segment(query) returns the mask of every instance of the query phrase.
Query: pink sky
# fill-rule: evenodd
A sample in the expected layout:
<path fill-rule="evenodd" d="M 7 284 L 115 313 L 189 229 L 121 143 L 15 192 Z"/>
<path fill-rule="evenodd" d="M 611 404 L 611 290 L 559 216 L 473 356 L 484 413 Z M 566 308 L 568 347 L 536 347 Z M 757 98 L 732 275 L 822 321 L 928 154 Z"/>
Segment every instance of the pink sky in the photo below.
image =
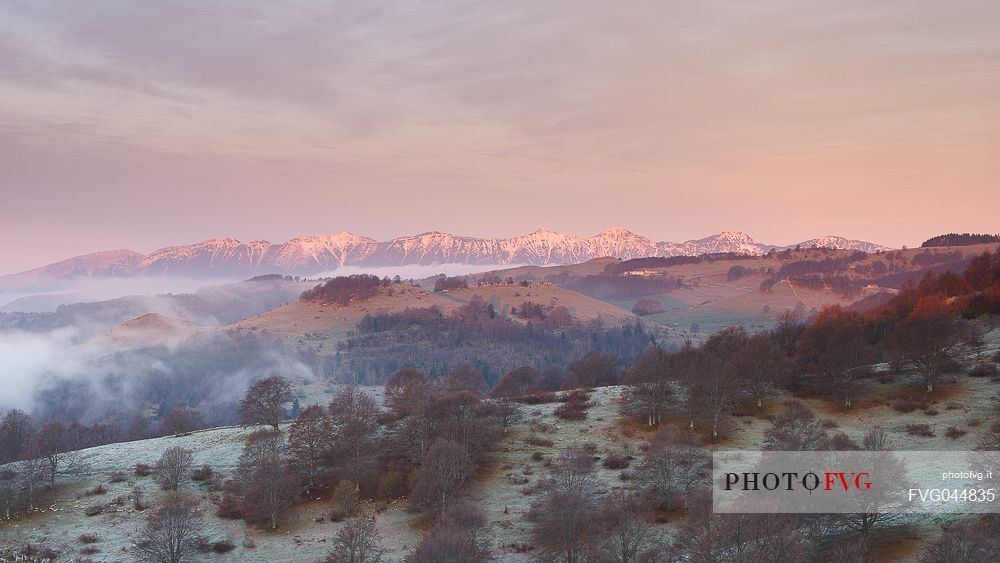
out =
<path fill-rule="evenodd" d="M 141 251 L 218 236 L 282 241 L 297 235 L 351 231 L 383 239 L 432 229 L 476 236 L 510 236 L 543 227 L 584 235 L 618 224 L 658 240 L 686 240 L 725 230 L 744 230 L 765 243 L 786 244 L 830 233 L 897 246 L 949 231 L 1000 231 L 1000 6 L 996 2 L 864 1 L 639 1 L 624 3 L 572 1 L 478 3 L 387 1 L 288 4 L 275 2 L 101 3 L 32 1 L 0 3 L 0 273 L 10 273 L 90 251 L 125 247 Z"/>

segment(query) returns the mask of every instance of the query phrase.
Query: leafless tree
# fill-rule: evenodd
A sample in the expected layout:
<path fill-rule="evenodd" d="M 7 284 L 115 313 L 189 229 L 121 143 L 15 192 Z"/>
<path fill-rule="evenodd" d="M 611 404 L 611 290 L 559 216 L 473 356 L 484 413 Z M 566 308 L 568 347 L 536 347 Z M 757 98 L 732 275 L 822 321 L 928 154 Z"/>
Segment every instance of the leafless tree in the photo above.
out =
<path fill-rule="evenodd" d="M 203 427 L 204 423 L 200 413 L 196 409 L 186 406 L 181 405 L 173 408 L 164 418 L 160 424 L 161 431 L 165 434 L 184 434 L 198 429 Z"/>
<path fill-rule="evenodd" d="M 921 559 L 921 563 L 976 563 L 995 560 L 996 554 L 1000 552 L 1000 520 L 993 514 L 985 516 L 957 522 L 945 527 L 941 537 L 936 543 L 929 547 Z"/>
<path fill-rule="evenodd" d="M 404 368 L 393 374 L 386 382 L 384 388 L 386 404 L 397 417 L 405 417 L 421 412 L 426 406 L 431 385 L 422 372 L 411 368 Z"/>
<path fill-rule="evenodd" d="M 884 430 L 880 427 L 873 427 L 867 431 L 862 441 L 864 461 L 861 465 L 870 473 L 869 479 L 879 484 L 877 491 L 855 491 L 852 501 L 858 508 L 858 512 L 839 515 L 841 524 L 866 536 L 878 525 L 883 525 L 901 518 L 909 502 L 902 492 L 909 490 L 913 485 L 906 480 L 907 473 L 905 464 L 893 451 L 893 444 Z"/>
<path fill-rule="evenodd" d="M 532 538 L 543 550 L 545 557 L 560 559 L 568 563 L 575 563 L 583 561 L 586 553 L 596 538 L 598 507 L 595 497 L 596 481 L 593 471 L 593 457 L 588 454 L 582 452 L 564 454 L 558 459 L 538 501 L 533 503 L 528 514 L 528 520 L 533 523 Z"/>
<path fill-rule="evenodd" d="M 18 498 L 20 492 L 18 484 L 18 474 L 14 466 L 0 468 L 0 509 L 2 509 L 4 514 L 4 519 L 10 519 L 14 509 L 17 504 Z"/>
<path fill-rule="evenodd" d="M 326 415 L 323 408 L 318 405 L 313 405 L 303 410 L 291 426 L 288 437 L 288 445 L 291 458 L 294 464 L 306 477 L 310 488 L 315 487 L 315 479 L 321 468 L 332 454 L 334 443 L 335 431 L 332 419 Z"/>
<path fill-rule="evenodd" d="M 444 507 L 447 499 L 456 494 L 461 484 L 475 473 L 475 466 L 468 451 L 462 445 L 446 440 L 437 440 L 430 448 L 417 475 L 417 483 L 411 495 L 411 501 L 416 507 L 439 510 Z"/>
<path fill-rule="evenodd" d="M 30 416 L 18 409 L 10 409 L 0 423 L 0 464 L 7 463 L 20 460 L 26 454 L 30 444 L 33 432 Z"/>
<path fill-rule="evenodd" d="M 25 494 L 29 509 L 33 512 L 40 492 L 48 478 L 48 465 L 42 458 L 36 457 L 30 457 L 17 464 L 16 472 L 20 479 L 22 489 Z"/>
<path fill-rule="evenodd" d="M 334 548 L 330 551 L 324 563 L 380 563 L 383 559 L 386 551 L 383 546 L 380 534 L 374 521 L 368 517 L 349 520 L 340 530 L 336 536 Z"/>
<path fill-rule="evenodd" d="M 203 525 L 203 518 L 196 501 L 175 496 L 171 496 L 166 499 L 161 506 L 151 513 L 137 535 L 134 549 L 140 560 L 161 563 L 180 563 L 196 553 L 199 535 Z"/>
<path fill-rule="evenodd" d="M 637 476 L 638 483 L 659 509 L 669 510 L 675 507 L 677 499 L 686 499 L 698 488 L 707 486 L 711 472 L 711 460 L 695 435 L 687 432 L 680 432 L 672 427 L 666 427 L 659 430 L 653 437 L 650 448 L 639 465 Z"/>
<path fill-rule="evenodd" d="M 616 359 L 613 354 L 591 352 L 568 366 L 566 388 L 579 388 L 612 385 L 618 383 L 618 377 L 616 373 Z"/>
<path fill-rule="evenodd" d="M 746 342 L 735 356 L 735 370 L 740 380 L 742 388 L 754 399 L 758 408 L 762 408 L 764 397 L 773 392 L 774 384 L 785 379 L 788 364 L 787 357 L 784 353 L 772 340 L 767 334 L 759 333 L 748 337 Z"/>
<path fill-rule="evenodd" d="M 852 405 L 858 378 L 861 374 L 861 367 L 872 358 L 872 351 L 865 338 L 863 319 L 856 313 L 843 310 L 840 306 L 834 305 L 823 309 L 812 323 L 806 328 L 797 344 L 797 353 L 803 368 L 817 375 L 828 392 L 840 396 L 847 408 Z"/>
<path fill-rule="evenodd" d="M 244 498 L 244 504 L 251 519 L 267 522 L 271 529 L 276 529 L 279 517 L 291 503 L 296 492 L 296 480 L 285 458 L 285 446 L 283 437 L 280 433 L 270 429 L 256 431 L 248 437 L 238 464 L 237 475 L 241 482 Z"/>
<path fill-rule="evenodd" d="M 177 491 L 180 486 L 189 480 L 191 468 L 193 464 L 192 451 L 179 446 L 172 446 L 165 451 L 153 467 L 153 476 L 155 481 L 163 490 L 172 491 Z"/>
<path fill-rule="evenodd" d="M 358 488 L 356 484 L 346 480 L 341 480 L 335 487 L 331 495 L 334 506 L 333 510 L 330 515 L 332 521 L 338 521 L 355 516 L 361 504 L 361 500 L 358 493 Z"/>
<path fill-rule="evenodd" d="M 442 379 L 442 384 L 445 390 L 452 393 L 465 392 L 469 392 L 481 396 L 486 389 L 486 383 L 481 373 L 473 368 L 468 364 L 460 364 L 446 374 Z"/>
<path fill-rule="evenodd" d="M 791 400 L 786 403 L 785 410 L 775 418 L 771 426 L 764 431 L 762 444 L 764 450 L 783 451 L 813 451 L 825 449 L 829 443 L 828 437 L 812 411 L 802 403 L 796 400 Z"/>
<path fill-rule="evenodd" d="M 506 434 L 510 426 L 519 422 L 523 419 L 523 414 L 520 405 L 508 398 L 500 398 L 493 401 L 496 408 L 497 416 L 504 434 Z"/>
<path fill-rule="evenodd" d="M 346 386 L 335 395 L 329 406 L 329 412 L 335 428 L 335 445 L 334 450 L 338 459 L 345 464 L 349 478 L 355 483 L 361 484 L 373 461 L 374 443 L 379 426 L 378 418 L 379 410 L 377 403 L 371 395 L 362 391 L 357 386 Z"/>
<path fill-rule="evenodd" d="M 678 535 L 683 545 L 684 560 L 732 563 L 770 563 L 776 561 L 805 563 L 812 560 L 811 545 L 805 532 L 806 520 L 799 515 L 791 514 L 725 514 L 712 512 L 710 495 L 703 491 L 692 500 L 690 515 Z"/>
<path fill-rule="evenodd" d="M 670 354 L 661 347 L 651 347 L 624 373 L 624 382 L 628 385 L 622 405 L 625 414 L 645 418 L 648 426 L 652 427 L 660 424 L 673 393 L 673 381 L 671 377 Z"/>
<path fill-rule="evenodd" d="M 932 392 L 936 381 L 942 373 L 946 366 L 952 362 L 952 357 L 966 340 L 958 320 L 942 297 L 928 297 L 920 300 L 912 313 L 897 326 L 889 336 L 888 341 L 889 348 L 895 358 L 913 363 L 924 376 L 927 392 Z"/>
<path fill-rule="evenodd" d="M 634 495 L 617 491 L 606 498 L 601 509 L 601 524 L 604 540 L 595 556 L 589 559 L 603 563 L 652 563 L 659 560 L 659 553 L 662 540 L 652 526 L 642 519 L 640 508 L 640 502 Z"/>
<path fill-rule="evenodd" d="M 249 387 L 244 398 L 240 403 L 239 410 L 241 421 L 246 425 L 253 425 L 257 424 L 270 425 L 275 431 L 279 430 L 279 424 L 285 417 L 287 412 L 284 405 L 292 399 L 291 385 L 283 376 L 273 376 L 258 380 Z"/>

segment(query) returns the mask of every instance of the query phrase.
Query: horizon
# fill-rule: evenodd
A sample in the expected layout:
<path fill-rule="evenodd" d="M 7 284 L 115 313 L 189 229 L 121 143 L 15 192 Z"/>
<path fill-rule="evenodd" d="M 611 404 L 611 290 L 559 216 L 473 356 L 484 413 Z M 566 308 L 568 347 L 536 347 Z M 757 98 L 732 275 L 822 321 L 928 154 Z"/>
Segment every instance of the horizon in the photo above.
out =
<path fill-rule="evenodd" d="M 772 0 L 742 7 L 700 2 L 641 3 L 622 9 L 591 2 L 489 5 L 395 3 L 352 5 L 236 3 L 86 6 L 60 0 L 0 5 L 0 149 L 4 156 L 0 222 L 12 236 L 0 238 L 0 273 L 13 273 L 97 251 L 127 247 L 140 252 L 224 236 L 245 240 L 285 241 L 303 234 L 349 231 L 384 240 L 432 229 L 472 237 L 508 238 L 546 226 L 554 231 L 586 235 L 617 224 L 656 241 L 681 241 L 739 229 L 768 244 L 787 244 L 829 234 L 901 248 L 946 232 L 996 232 L 1000 141 L 998 57 L 1000 14 L 989 1 L 964 2 L 960 15 L 949 6 L 915 1 L 794 3 Z"/>
<path fill-rule="evenodd" d="M 489 239 L 502 240 L 525 236 L 539 232 L 551 232 L 572 237 L 588 238 L 599 236 L 609 231 L 621 229 L 656 242 L 681 243 L 700 240 L 728 233 L 748 235 L 755 243 L 779 247 L 787 247 L 811 240 L 827 237 L 840 237 L 850 240 L 873 243 L 892 248 L 915 247 L 920 244 L 896 246 L 890 246 L 875 240 L 866 240 L 834 233 L 811 236 L 805 239 L 788 242 L 777 242 L 759 239 L 749 232 L 740 230 L 724 230 L 705 235 L 673 240 L 659 239 L 647 236 L 627 227 L 617 225 L 604 228 L 590 234 L 573 233 L 560 231 L 543 226 L 527 232 L 506 236 L 476 236 L 459 233 L 451 233 L 435 229 L 422 231 L 418 233 L 404 234 L 388 238 L 378 238 L 362 233 L 348 231 L 302 234 L 279 240 L 274 240 L 255 238 L 243 238 L 224 236 L 213 237 L 187 242 L 172 243 L 146 250 L 138 250 L 125 246 L 95 250 L 78 255 L 68 256 L 19 270 L 7 272 L 0 270 L 0 276 L 24 273 L 60 262 L 103 252 L 134 252 L 145 255 L 167 248 L 189 246 L 214 240 L 233 239 L 242 244 L 257 242 L 263 242 L 275 245 L 284 244 L 298 238 L 347 234 L 368 238 L 380 243 L 403 238 L 410 238 L 435 233 L 462 238 Z"/>

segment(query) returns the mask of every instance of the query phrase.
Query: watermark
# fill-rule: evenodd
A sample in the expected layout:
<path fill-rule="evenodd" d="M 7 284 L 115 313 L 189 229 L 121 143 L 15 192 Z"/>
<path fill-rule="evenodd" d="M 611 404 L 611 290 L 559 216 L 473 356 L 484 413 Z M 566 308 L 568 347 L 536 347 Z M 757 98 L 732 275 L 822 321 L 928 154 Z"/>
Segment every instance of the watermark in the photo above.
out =
<path fill-rule="evenodd" d="M 1000 513 L 1000 451 L 715 451 L 713 455 L 713 511 L 721 513 Z"/>

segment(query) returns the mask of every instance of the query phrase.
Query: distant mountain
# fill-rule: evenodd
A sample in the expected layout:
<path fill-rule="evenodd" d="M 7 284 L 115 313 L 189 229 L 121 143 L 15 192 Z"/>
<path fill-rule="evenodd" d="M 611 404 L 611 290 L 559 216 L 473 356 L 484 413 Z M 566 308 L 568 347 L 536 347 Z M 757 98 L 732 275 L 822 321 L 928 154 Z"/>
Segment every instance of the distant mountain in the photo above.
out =
<path fill-rule="evenodd" d="M 577 263 L 604 256 L 626 259 L 656 256 L 696 255 L 725 252 L 755 255 L 780 247 L 758 243 L 744 232 L 731 231 L 680 243 L 654 241 L 623 228 L 611 228 L 590 237 L 569 235 L 541 229 L 529 234 L 507 238 L 478 238 L 453 235 L 434 231 L 380 242 L 370 238 L 346 232 L 330 235 L 302 236 L 280 244 L 263 241 L 242 242 L 232 238 L 216 238 L 189 245 L 165 247 L 146 255 L 126 250 L 95 253 L 70 259 L 22 273 L 0 276 L 0 292 L 43 287 L 73 276 L 110 276 L 243 277 L 271 273 L 290 275 L 313 276 L 346 266 L 375 267 L 446 264 L 495 265 L 531 264 L 542 265 Z M 887 248 L 873 243 L 830 236 L 803 242 L 801 246 L 823 246 L 871 251 Z"/>

